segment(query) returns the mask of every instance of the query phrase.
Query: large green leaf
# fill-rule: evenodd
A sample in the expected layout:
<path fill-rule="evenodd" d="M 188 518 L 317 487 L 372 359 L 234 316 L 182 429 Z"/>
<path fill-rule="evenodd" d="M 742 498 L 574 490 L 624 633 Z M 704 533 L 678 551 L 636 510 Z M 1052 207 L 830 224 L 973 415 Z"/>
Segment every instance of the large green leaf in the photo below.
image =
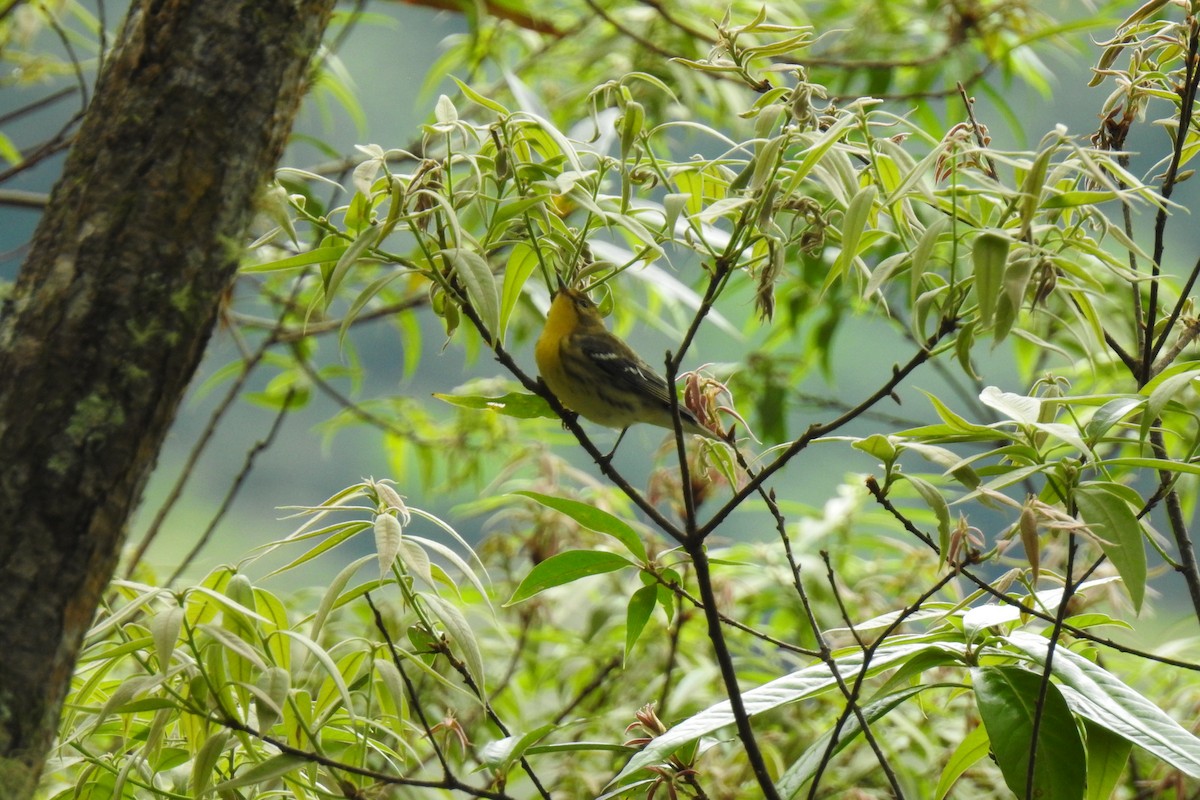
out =
<path fill-rule="evenodd" d="M 523 580 L 505 606 L 510 606 L 528 599 L 548 589 L 571 583 L 583 578 L 615 571 L 628 567 L 635 566 L 626 558 L 618 554 L 603 551 L 581 550 L 573 550 L 557 554 L 537 564 Z"/>
<path fill-rule="evenodd" d="M 1032 796 L 1068 800 L 1082 800 L 1086 777 L 1085 754 L 1082 741 L 1069 707 L 1053 683 L 1046 687 L 1036 745 L 1032 747 L 1039 694 L 1043 680 L 1041 675 L 1021 667 L 999 666 L 995 667 L 978 667 L 972 670 L 976 701 L 990 740 L 993 753 L 1009 788 L 1019 797 L 1026 797 L 1031 749 L 1036 755 L 1033 772 Z"/>
<path fill-rule="evenodd" d="M 611 536 L 616 539 L 634 556 L 641 562 L 645 562 L 648 557 L 640 536 L 633 527 L 621 519 L 590 504 L 571 499 L 530 491 L 519 491 L 512 494 L 530 498 L 547 507 L 565 514 L 587 529 Z"/>
<path fill-rule="evenodd" d="M 679 748 L 735 722 L 729 701 L 722 701 L 673 726 L 665 733 L 655 738 L 628 762 L 611 783 L 615 783 L 640 770 L 664 760 Z M 751 716 L 828 691 L 838 685 L 827 664 L 818 663 L 744 692 L 742 698 L 746 713 Z M 933 650 L 940 650 L 958 658 L 966 655 L 966 644 L 945 642 L 921 642 L 879 647 L 874 653 L 868 665 L 868 674 L 900 666 L 912 658 Z M 835 660 L 841 679 L 851 684 L 863 668 L 863 652 L 856 651 Z"/>
<path fill-rule="evenodd" d="M 1147 576 L 1147 564 L 1141 524 L 1133 510 L 1127 502 L 1101 483 L 1088 483 L 1078 487 L 1073 496 L 1081 516 L 1095 534 L 1101 538 L 1101 547 L 1121 577 L 1137 612 L 1141 610 Z"/>
<path fill-rule="evenodd" d="M 1067 704 L 1075 713 L 1148 751 L 1169 764 L 1195 778 L 1200 778 L 1200 739 L 1177 723 L 1156 705 L 1098 665 L 1064 647 L 1055 649 L 1052 669 Z M 1046 659 L 1048 641 L 1043 637 L 1018 630 L 1007 637 L 1009 642 L 1042 664 Z"/>

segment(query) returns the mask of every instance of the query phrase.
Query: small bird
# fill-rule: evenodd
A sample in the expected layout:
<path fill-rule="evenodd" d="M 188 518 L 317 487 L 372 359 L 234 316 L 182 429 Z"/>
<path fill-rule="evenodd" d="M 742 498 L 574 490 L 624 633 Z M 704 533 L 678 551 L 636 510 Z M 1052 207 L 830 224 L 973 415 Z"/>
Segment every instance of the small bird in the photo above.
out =
<path fill-rule="evenodd" d="M 670 386 L 622 340 L 607 330 L 597 307 L 584 292 L 563 286 L 554 296 L 544 328 L 535 346 L 535 357 L 540 374 L 546 385 L 564 407 L 595 423 L 621 429 L 621 436 L 631 424 L 642 422 L 673 430 Z M 727 441 L 720 434 L 703 426 L 692 412 L 680 404 L 678 409 L 683 431 L 719 441 Z"/>

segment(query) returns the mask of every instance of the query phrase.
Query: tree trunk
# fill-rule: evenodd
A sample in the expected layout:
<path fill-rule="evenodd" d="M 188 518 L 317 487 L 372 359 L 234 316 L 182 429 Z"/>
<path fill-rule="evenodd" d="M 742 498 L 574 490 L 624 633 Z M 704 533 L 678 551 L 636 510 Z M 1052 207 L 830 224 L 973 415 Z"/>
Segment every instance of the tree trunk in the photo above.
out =
<path fill-rule="evenodd" d="M 125 527 L 213 327 L 221 295 L 231 287 L 254 198 L 282 152 L 298 103 L 308 83 L 310 59 L 327 23 L 333 0 L 139 0 L 130 11 L 10 298 L 0 317 L 0 694 L 0 798 L 26 798 L 32 794 L 51 744 L 79 646 L 117 561 Z"/>

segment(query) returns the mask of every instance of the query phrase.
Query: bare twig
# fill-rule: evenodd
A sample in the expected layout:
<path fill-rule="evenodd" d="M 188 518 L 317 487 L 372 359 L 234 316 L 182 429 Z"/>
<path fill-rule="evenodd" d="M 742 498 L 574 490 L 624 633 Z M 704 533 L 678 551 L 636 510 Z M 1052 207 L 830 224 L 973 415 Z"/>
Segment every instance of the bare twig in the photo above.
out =
<path fill-rule="evenodd" d="M 1200 673 L 1200 664 L 1162 656 L 1127 646 L 1064 622 L 1062 629 L 1081 639 L 1136 657 Z M 932 537 L 915 526 L 886 496 L 874 476 L 869 476 L 864 483 L 876 501 L 908 532 L 924 543 L 936 554 L 940 554 L 940 549 Z M 1055 623 L 1055 617 L 1041 610 L 999 590 L 963 566 L 957 571 L 979 588 L 996 599 L 1019 610 L 1024 614 L 1051 623 Z"/>
<path fill-rule="evenodd" d="M 1185 80 L 1181 93 L 1180 113 L 1171 160 L 1164 176 L 1160 193 L 1164 200 L 1169 200 L 1176 184 L 1180 164 L 1191 126 L 1200 72 L 1197 61 L 1200 50 L 1200 23 L 1193 18 L 1190 23 L 1190 30 L 1185 58 Z M 1165 233 L 1168 211 L 1165 203 L 1160 206 L 1155 218 L 1154 243 L 1151 267 L 1152 271 L 1141 366 L 1140 385 L 1144 385 L 1150 378 L 1150 373 L 1155 357 L 1167 334 L 1166 329 L 1155 342 L 1154 333 L 1157 322 L 1159 288 L 1165 244 Z"/>
<path fill-rule="evenodd" d="M 286 394 L 266 437 L 258 442 L 247 452 L 242 468 L 230 486 L 220 506 L 199 539 L 176 568 L 164 585 L 169 588 L 188 567 L 210 540 L 217 527 L 231 506 L 252 469 L 258 455 L 271 446 L 285 418 L 291 409 L 291 401 L 296 389 L 292 388 Z"/>

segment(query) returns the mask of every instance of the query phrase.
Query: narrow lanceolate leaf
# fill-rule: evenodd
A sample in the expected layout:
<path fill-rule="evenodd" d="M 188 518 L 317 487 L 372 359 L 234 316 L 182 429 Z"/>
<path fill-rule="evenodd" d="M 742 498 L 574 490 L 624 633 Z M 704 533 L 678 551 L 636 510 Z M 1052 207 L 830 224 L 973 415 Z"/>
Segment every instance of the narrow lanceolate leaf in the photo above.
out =
<path fill-rule="evenodd" d="M 1128 761 L 1132 745 L 1129 741 L 1090 721 L 1085 720 L 1087 755 L 1087 800 L 1108 800 L 1114 792 Z"/>
<path fill-rule="evenodd" d="M 458 608 L 447 601 L 435 595 L 422 593 L 421 596 L 433 613 L 438 617 L 451 641 L 455 643 L 468 671 L 481 692 L 485 686 L 485 679 L 484 663 L 479 645 L 474 633 L 466 619 Z"/>
<path fill-rule="evenodd" d="M 646 550 L 636 530 L 626 522 L 592 505 L 578 501 L 530 491 L 520 491 L 513 493 L 534 500 L 547 507 L 565 514 L 587 529 L 611 536 L 619 541 L 630 553 L 643 562 L 647 560 Z"/>
<path fill-rule="evenodd" d="M 171 660 L 180 632 L 184 615 L 183 609 L 176 605 L 154 615 L 148 622 L 148 626 L 152 634 L 158 659 L 158 670 L 165 673 L 169 668 Z"/>
<path fill-rule="evenodd" d="M 1151 427 L 1171 400 L 1184 389 L 1200 377 L 1200 370 L 1188 369 L 1174 374 L 1167 373 L 1159 376 L 1152 382 L 1142 389 L 1142 393 L 1149 393 L 1146 408 L 1143 414 L 1140 429 L 1140 437 L 1144 442 Z"/>
<path fill-rule="evenodd" d="M 825 763 L 833 731 L 829 730 L 809 746 L 799 759 L 789 767 L 776 783 L 776 789 L 781 797 L 788 798 L 797 797 L 802 789 L 815 774 L 819 766 Z M 898 706 L 912 697 L 929 689 L 940 689 L 951 688 L 946 684 L 928 684 L 907 688 L 880 698 L 862 708 L 863 717 L 870 723 L 874 723 Z M 840 730 L 832 752 L 837 754 L 854 742 L 863 731 L 857 715 L 850 715 Z"/>
<path fill-rule="evenodd" d="M 211 783 L 212 773 L 216 764 L 231 736 L 230 732 L 226 730 L 219 730 L 207 739 L 196 754 L 193 763 L 189 782 L 192 795 L 198 798 L 204 796 L 208 790 Z"/>
<path fill-rule="evenodd" d="M 953 785 L 963 773 L 988 755 L 990 746 L 986 730 L 983 726 L 977 725 L 965 736 L 960 741 L 944 766 L 934 796 L 935 800 L 941 800 L 946 797 Z"/>
<path fill-rule="evenodd" d="M 996 232 L 985 231 L 976 237 L 972 252 L 976 296 L 979 308 L 979 320 L 985 327 L 992 324 L 1001 287 L 1011 241 L 1007 236 Z"/>
<path fill-rule="evenodd" d="M 972 670 L 976 701 L 991 743 L 991 748 L 1007 785 L 1019 797 L 1027 796 L 1027 776 L 1033 742 L 1034 725 L 1042 679 L 1041 674 L 1019 667 L 1001 666 L 997 667 L 979 667 Z M 1041 712 L 1041 721 L 1037 731 L 1032 796 L 1069 800 L 1082 799 L 1086 772 L 1083 745 L 1070 709 L 1053 682 L 1047 688 Z"/>
<path fill-rule="evenodd" d="M 655 738 L 633 757 L 610 783 L 615 784 L 641 769 L 660 762 L 684 745 L 734 723 L 734 717 L 728 701 L 722 701 L 673 726 L 665 733 Z M 743 692 L 743 703 L 747 714 L 752 716 L 835 688 L 838 684 L 826 663 L 819 663 Z M 899 666 L 916 657 L 935 650 L 957 660 L 965 655 L 968 646 L 961 643 L 911 643 L 880 647 L 871 659 L 868 669 L 868 675 Z M 842 680 L 852 683 L 862 668 L 862 652 L 857 651 L 835 660 Z"/>
<path fill-rule="evenodd" d="M 855 259 L 858 255 L 859 244 L 872 210 L 877 193 L 876 187 L 872 184 L 859 191 L 848 203 L 843 221 L 841 251 L 825 285 L 825 289 L 838 277 L 849 273 Z"/>
<path fill-rule="evenodd" d="M 1067 704 L 1078 715 L 1133 743 L 1194 778 L 1200 778 L 1200 739 L 1180 725 L 1153 703 L 1113 675 L 1087 659 L 1064 647 L 1057 647 L 1054 654 L 1052 670 Z M 1040 664 L 1045 662 L 1048 644 L 1044 637 L 1021 631 L 1015 631 L 1007 637 L 1008 642 L 1029 655 Z"/>
<path fill-rule="evenodd" d="M 381 581 L 387 575 L 400 549 L 402 538 L 402 526 L 397 517 L 390 513 L 378 514 L 374 521 L 374 533 L 377 555 L 379 563 Z"/>
<path fill-rule="evenodd" d="M 626 633 L 626 638 L 624 658 L 628 664 L 629 655 L 649 620 L 657 602 L 658 584 L 650 584 L 642 587 L 632 595 L 627 606 Z"/>
<path fill-rule="evenodd" d="M 509 319 L 522 294 L 526 280 L 539 263 L 537 251 L 526 242 L 519 242 L 513 246 L 505 266 L 502 287 L 498 339 L 503 343 Z"/>
<path fill-rule="evenodd" d="M 338 259 L 326 283 L 325 290 L 325 304 L 327 309 L 334 298 L 341 283 L 352 267 L 378 242 L 382 229 L 380 225 L 370 225 L 362 230 L 358 236 L 346 249 Z"/>
<path fill-rule="evenodd" d="M 505 605 L 510 606 L 528 599 L 550 588 L 568 584 L 583 578 L 615 571 L 634 566 L 629 560 L 618 554 L 601 551 L 581 550 L 574 550 L 558 554 L 536 565 L 517 588 L 512 597 Z"/>
<path fill-rule="evenodd" d="M 1082 484 L 1075 490 L 1074 498 L 1080 515 L 1092 531 L 1100 538 L 1103 551 L 1113 564 L 1124 583 L 1136 610 L 1140 612 L 1147 578 L 1147 565 L 1141 524 L 1127 502 L 1101 483 Z"/>
<path fill-rule="evenodd" d="M 255 785 L 273 780 L 289 773 L 303 765 L 309 763 L 307 757 L 288 754 L 280 754 L 248 768 L 242 771 L 234 778 L 223 782 L 214 787 L 217 792 L 227 792 L 234 789 Z"/>
<path fill-rule="evenodd" d="M 901 474 L 897 476 L 907 481 L 914 487 L 935 514 L 938 522 L 939 546 L 943 559 L 949 547 L 951 520 L 948 505 L 942 493 L 930 483 L 913 475 Z"/>
<path fill-rule="evenodd" d="M 557 415 L 550 408 L 544 398 L 533 394 L 514 392 L 499 396 L 471 396 L 434 393 L 434 397 L 461 408 L 488 410 L 521 419 L 540 418 L 558 419 Z"/>
<path fill-rule="evenodd" d="M 500 298 L 495 279 L 487 262 L 482 256 L 470 249 L 456 247 L 443 250 L 443 255 L 465 290 L 468 300 L 487 329 L 488 336 L 495 336 L 499 333 L 500 311 Z"/>

